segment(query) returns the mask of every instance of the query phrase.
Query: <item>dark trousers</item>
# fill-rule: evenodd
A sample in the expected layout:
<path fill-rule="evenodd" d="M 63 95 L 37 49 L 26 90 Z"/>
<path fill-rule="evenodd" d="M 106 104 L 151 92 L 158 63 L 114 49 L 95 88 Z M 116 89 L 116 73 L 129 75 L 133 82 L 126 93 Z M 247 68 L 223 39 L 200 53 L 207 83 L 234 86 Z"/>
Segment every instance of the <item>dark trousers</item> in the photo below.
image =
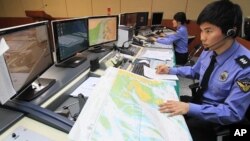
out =
<path fill-rule="evenodd" d="M 188 127 L 190 132 L 193 139 L 193 141 L 216 141 L 217 139 L 216 130 L 215 132 L 216 125 L 210 122 L 208 122 L 191 117 L 184 116 Z"/>
<path fill-rule="evenodd" d="M 193 141 L 216 141 L 217 139 L 216 131 L 215 129 L 219 127 L 219 125 L 209 122 L 192 117 L 185 115 L 184 116 L 184 117 L 186 121 L 188 127 L 190 131 L 191 135 L 193 139 Z M 184 102 L 188 102 L 192 101 L 192 98 L 189 96 L 182 96 L 181 95 L 180 100 Z"/>
<path fill-rule="evenodd" d="M 188 57 L 188 53 L 179 53 L 175 51 L 176 64 L 179 65 L 185 65 L 187 62 Z"/>

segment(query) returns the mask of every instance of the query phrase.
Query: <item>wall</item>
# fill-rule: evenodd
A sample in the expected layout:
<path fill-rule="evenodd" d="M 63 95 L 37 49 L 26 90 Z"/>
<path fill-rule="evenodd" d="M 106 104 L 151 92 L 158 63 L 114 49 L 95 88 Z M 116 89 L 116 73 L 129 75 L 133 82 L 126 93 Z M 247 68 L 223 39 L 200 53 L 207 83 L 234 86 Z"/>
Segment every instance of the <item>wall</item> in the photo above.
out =
<path fill-rule="evenodd" d="M 189 18 L 191 22 L 187 25 L 189 34 L 196 36 L 195 40 L 189 45 L 190 50 L 196 45 L 200 43 L 199 36 L 200 30 L 195 21 L 197 17 L 200 12 L 206 5 L 215 0 L 0 0 L 0 28 L 22 24 L 33 22 L 35 21 L 30 18 L 27 18 L 25 14 L 25 10 L 41 10 L 45 12 L 53 17 L 59 18 L 76 17 L 80 17 L 102 15 L 107 15 L 107 9 L 111 7 L 111 14 L 117 14 L 127 12 L 138 12 L 142 11 L 155 12 L 164 12 L 164 16 L 163 25 L 172 28 L 172 20 L 173 14 L 177 11 L 182 11 L 186 12 L 188 20 Z M 250 16 L 250 10 L 249 6 L 250 4 L 249 0 L 231 0 L 236 3 L 237 3 L 241 6 L 244 16 Z M 151 18 L 151 15 L 148 17 Z"/>
<path fill-rule="evenodd" d="M 0 17 L 25 17 L 25 10 L 42 10 L 54 17 L 79 17 L 84 16 L 103 15 L 107 15 L 107 8 L 111 8 L 111 14 L 117 14 L 125 12 L 146 11 L 152 12 L 157 11 L 164 11 L 164 19 L 171 19 L 173 15 L 176 11 L 183 11 L 187 13 L 187 17 L 192 20 L 195 20 L 203 7 L 214 0 L 0 0 Z M 250 3 L 249 0 L 231 0 L 234 2 L 239 4 L 242 8 L 244 16 L 250 16 L 250 11 L 249 7 Z"/>

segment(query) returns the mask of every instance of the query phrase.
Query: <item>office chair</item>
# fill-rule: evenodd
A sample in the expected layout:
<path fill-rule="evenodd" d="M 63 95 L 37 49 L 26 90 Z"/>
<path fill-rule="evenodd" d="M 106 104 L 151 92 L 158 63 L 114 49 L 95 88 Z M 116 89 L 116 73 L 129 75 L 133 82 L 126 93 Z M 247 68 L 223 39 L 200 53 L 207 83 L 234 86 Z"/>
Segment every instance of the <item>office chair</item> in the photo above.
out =
<path fill-rule="evenodd" d="M 215 129 L 217 136 L 217 141 L 230 141 L 230 134 L 234 134 L 232 133 L 230 133 L 230 129 L 232 129 L 232 127 L 237 127 L 241 125 L 250 126 L 250 108 L 249 106 L 245 115 L 245 117 L 241 122 L 228 125 L 222 126 L 218 128 Z"/>
<path fill-rule="evenodd" d="M 192 66 L 195 64 L 195 60 L 194 62 L 193 58 L 202 48 L 202 46 L 200 45 L 196 45 L 194 48 L 188 55 L 187 64 L 186 62 L 185 66 Z M 193 83 L 192 81 L 192 84 L 189 85 L 189 87 L 191 91 L 192 95 L 194 95 L 199 87 L 199 82 L 195 82 L 195 79 L 192 79 Z M 187 101 L 188 101 L 192 98 L 190 97 L 183 97 L 184 99 L 182 100 Z"/>
<path fill-rule="evenodd" d="M 186 62 L 185 66 L 193 66 L 195 62 L 194 62 L 193 58 L 202 48 L 202 46 L 200 45 L 196 45 L 194 48 L 188 55 L 187 64 Z"/>
<path fill-rule="evenodd" d="M 196 36 L 190 35 L 188 37 L 188 45 L 194 40 Z"/>

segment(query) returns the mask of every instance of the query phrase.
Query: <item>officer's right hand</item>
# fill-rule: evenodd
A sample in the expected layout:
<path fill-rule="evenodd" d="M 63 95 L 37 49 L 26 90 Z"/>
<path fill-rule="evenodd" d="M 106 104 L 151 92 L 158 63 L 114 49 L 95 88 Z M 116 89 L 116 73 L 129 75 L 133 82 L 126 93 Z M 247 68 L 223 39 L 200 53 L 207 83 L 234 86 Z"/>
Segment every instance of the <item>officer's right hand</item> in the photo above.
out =
<path fill-rule="evenodd" d="M 170 69 L 167 65 L 163 64 L 159 65 L 156 67 L 156 73 L 159 74 L 168 74 L 169 73 L 169 69 Z"/>
<path fill-rule="evenodd" d="M 156 42 L 157 39 L 153 37 L 149 37 L 148 40 L 148 41 L 152 43 L 155 42 Z"/>

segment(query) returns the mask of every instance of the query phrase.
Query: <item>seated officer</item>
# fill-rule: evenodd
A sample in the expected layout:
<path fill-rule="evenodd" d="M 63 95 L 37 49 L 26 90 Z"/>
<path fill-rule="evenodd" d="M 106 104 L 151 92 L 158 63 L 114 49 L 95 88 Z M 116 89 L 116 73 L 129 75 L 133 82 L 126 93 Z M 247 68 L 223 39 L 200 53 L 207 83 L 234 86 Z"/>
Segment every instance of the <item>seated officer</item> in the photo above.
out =
<path fill-rule="evenodd" d="M 246 112 L 249 107 L 250 103 L 250 51 L 248 50 L 242 45 L 235 40 L 235 38 L 241 29 L 242 13 L 240 6 L 231 2 L 228 0 L 219 0 L 207 5 L 198 16 L 197 23 L 200 26 L 201 32 L 200 36 L 204 49 L 198 60 L 194 66 L 187 66 L 175 68 L 170 68 L 165 65 L 159 65 L 157 68 L 157 73 L 162 74 L 162 73 L 177 74 L 177 75 L 199 79 L 200 84 L 196 94 L 192 96 L 193 98 L 190 102 L 170 101 L 172 100 L 167 101 L 159 106 L 160 112 L 170 113 L 170 115 L 184 115 L 194 141 L 212 141 L 216 140 L 215 128 L 220 126 L 227 125 L 243 121 Z"/>
<path fill-rule="evenodd" d="M 182 65 L 186 64 L 188 57 L 188 34 L 186 24 L 187 23 L 186 14 L 183 12 L 178 12 L 174 15 L 173 20 L 173 27 L 176 28 L 177 28 L 176 33 L 176 34 L 167 35 L 167 36 L 163 33 L 162 32 L 159 36 L 163 38 L 150 38 L 148 39 L 152 42 L 156 42 L 164 44 L 174 44 L 175 55 L 176 59 L 176 64 L 181 65 Z"/>

